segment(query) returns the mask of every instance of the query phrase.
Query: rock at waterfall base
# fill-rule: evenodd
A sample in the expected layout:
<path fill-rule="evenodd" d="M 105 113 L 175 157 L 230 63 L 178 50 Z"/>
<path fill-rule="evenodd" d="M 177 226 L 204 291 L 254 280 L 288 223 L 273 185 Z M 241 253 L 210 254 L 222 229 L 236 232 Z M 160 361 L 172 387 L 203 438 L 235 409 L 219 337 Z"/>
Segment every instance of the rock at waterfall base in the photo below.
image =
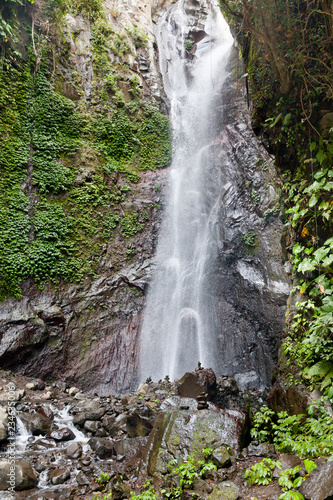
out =
<path fill-rule="evenodd" d="M 0 464 L 0 490 L 7 490 L 14 485 L 14 489 L 18 491 L 30 489 L 34 488 L 37 484 L 37 478 L 33 470 L 28 462 L 21 461 L 15 462 L 14 465 L 8 461 L 2 461 Z M 13 485 L 10 481 L 11 477 L 13 477 Z"/>

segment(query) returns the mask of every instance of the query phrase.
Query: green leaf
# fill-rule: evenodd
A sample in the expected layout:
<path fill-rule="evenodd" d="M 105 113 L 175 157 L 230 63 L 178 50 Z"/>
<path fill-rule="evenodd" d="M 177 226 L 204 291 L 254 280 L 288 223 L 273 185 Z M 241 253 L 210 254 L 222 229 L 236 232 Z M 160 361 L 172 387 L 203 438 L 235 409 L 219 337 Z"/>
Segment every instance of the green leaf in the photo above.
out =
<path fill-rule="evenodd" d="M 303 273 L 307 272 L 314 271 L 316 267 L 313 260 L 308 258 L 306 258 L 300 263 L 297 269 L 298 272 L 302 272 Z"/>

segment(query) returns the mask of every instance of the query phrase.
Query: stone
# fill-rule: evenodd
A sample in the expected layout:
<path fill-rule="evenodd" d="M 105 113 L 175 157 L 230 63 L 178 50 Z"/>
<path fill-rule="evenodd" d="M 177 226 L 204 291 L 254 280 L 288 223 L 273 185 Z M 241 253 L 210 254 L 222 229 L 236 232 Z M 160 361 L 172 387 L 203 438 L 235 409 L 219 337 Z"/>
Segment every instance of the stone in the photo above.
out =
<path fill-rule="evenodd" d="M 41 435 L 45 435 L 49 433 L 51 429 L 52 420 L 40 414 L 36 413 L 21 413 L 20 417 L 27 430 L 35 436 Z"/>
<path fill-rule="evenodd" d="M 58 468 L 60 469 L 56 469 L 49 472 L 49 476 L 52 484 L 57 485 L 62 484 L 69 479 L 70 479 L 70 469 L 68 468 Z"/>
<path fill-rule="evenodd" d="M 276 412 L 281 411 L 286 411 L 289 415 L 296 414 L 306 414 L 307 407 L 309 406 L 309 403 L 305 388 L 300 385 L 284 388 L 278 380 L 273 386 L 268 396 L 267 405 Z"/>
<path fill-rule="evenodd" d="M 44 404 L 37 409 L 37 413 L 46 418 L 53 420 L 53 412 L 49 405 Z"/>
<path fill-rule="evenodd" d="M 37 484 L 37 477 L 34 472 L 29 463 L 24 461 L 19 461 L 15 462 L 15 466 L 8 461 L 2 461 L 0 464 L 0 490 L 6 490 L 10 487 L 14 486 L 14 489 L 18 491 L 22 490 L 26 490 L 34 488 Z"/>
<path fill-rule="evenodd" d="M 6 440 L 8 436 L 8 418 L 7 411 L 4 407 L 0 406 L 0 443 Z"/>
<path fill-rule="evenodd" d="M 141 416 L 137 411 L 127 417 L 126 422 L 126 430 L 130 438 L 148 436 L 151 431 L 153 427 L 152 423 L 146 418 Z"/>
<path fill-rule="evenodd" d="M 100 408 L 94 408 L 85 410 L 81 412 L 80 412 L 74 416 L 73 421 L 74 425 L 84 425 L 85 421 L 96 421 L 101 419 L 105 413 L 106 409 L 102 407 Z"/>
<path fill-rule="evenodd" d="M 37 450 L 46 450 L 54 448 L 56 445 L 55 441 L 48 439 L 40 439 L 36 441 L 35 441 L 32 446 L 32 449 Z"/>
<path fill-rule="evenodd" d="M 273 472 L 273 477 L 277 479 L 280 475 L 281 471 L 283 471 L 287 469 L 295 467 L 302 464 L 301 460 L 298 456 L 294 455 L 286 454 L 281 454 L 278 459 L 280 462 L 282 467 L 280 468 L 281 469 L 275 468 Z"/>
<path fill-rule="evenodd" d="M 76 480 L 79 486 L 88 485 L 90 484 L 90 481 L 84 473 L 85 472 L 80 471 L 76 476 Z"/>
<path fill-rule="evenodd" d="M 209 369 L 201 369 L 194 372 L 189 372 L 185 373 L 183 377 L 179 381 L 177 386 L 179 394 L 182 397 L 197 398 L 202 392 L 206 392 L 209 400 L 213 398 L 216 392 L 216 378 L 213 370 Z"/>
<path fill-rule="evenodd" d="M 67 427 L 66 427 L 59 429 L 55 429 L 50 432 L 49 437 L 57 441 L 69 441 L 75 439 L 75 435 L 72 430 Z"/>
<path fill-rule="evenodd" d="M 95 433 L 100 428 L 102 424 L 98 421 L 94 421 L 88 420 L 84 422 L 84 429 L 88 431 L 88 432 L 92 432 Z"/>
<path fill-rule="evenodd" d="M 138 437 L 134 438 L 125 438 L 114 441 L 114 448 L 116 452 L 117 457 L 120 456 L 124 456 L 127 460 L 131 459 L 139 453 L 146 445 L 148 441 L 148 437 Z"/>
<path fill-rule="evenodd" d="M 26 386 L 27 389 L 30 390 L 36 390 L 37 388 L 35 384 L 33 383 L 27 383 Z"/>
<path fill-rule="evenodd" d="M 75 396 L 79 391 L 79 389 L 75 387 L 71 387 L 68 391 L 68 394 L 71 396 Z"/>
<path fill-rule="evenodd" d="M 216 448 L 213 450 L 212 457 L 211 457 L 214 463 L 217 467 L 218 469 L 221 468 L 231 465 L 231 455 L 227 447 L 226 446 L 223 446 Z"/>
<path fill-rule="evenodd" d="M 68 457 L 72 459 L 79 459 L 82 455 L 82 445 L 78 442 L 73 442 L 66 448 L 65 452 Z"/>
<path fill-rule="evenodd" d="M 103 426 L 106 430 L 111 436 L 115 435 L 118 431 L 118 429 L 114 428 L 114 426 L 116 418 L 111 416 L 105 416 L 104 418 L 103 416 L 102 422 Z M 113 431 L 113 435 L 112 433 Z"/>
<path fill-rule="evenodd" d="M 265 443 L 259 443 L 258 445 L 254 444 L 251 443 L 248 447 L 247 452 L 249 457 L 265 457 L 274 458 L 276 454 L 275 452 L 275 448 L 273 444 Z"/>
<path fill-rule="evenodd" d="M 207 500 L 237 500 L 239 497 L 240 491 L 238 487 L 233 482 L 229 481 L 225 481 L 215 486 L 211 494 L 208 495 Z"/>
<path fill-rule="evenodd" d="M 184 410 L 173 410 L 158 416 L 150 435 L 146 451 L 146 461 L 149 475 L 155 472 L 166 472 L 167 462 L 173 458 L 177 459 L 188 454 L 194 454 L 194 456 L 202 458 L 202 449 L 209 448 L 217 449 L 223 446 L 229 446 L 235 450 L 239 450 L 243 444 L 246 432 L 246 416 L 245 412 L 230 410 L 212 410 L 207 410 L 196 411 Z"/>
<path fill-rule="evenodd" d="M 114 444 L 112 440 L 105 438 L 98 438 L 94 437 L 94 438 L 89 439 L 88 444 L 91 448 L 96 454 L 99 458 L 111 458 L 114 454 L 115 456 Z"/>
<path fill-rule="evenodd" d="M 45 400 L 49 400 L 52 399 L 52 393 L 51 391 L 47 391 L 40 397 Z"/>
<path fill-rule="evenodd" d="M 309 477 L 304 481 L 298 491 L 304 496 L 305 500 L 332 500 L 333 496 L 333 462 L 327 462 L 320 465 L 310 473 Z"/>
<path fill-rule="evenodd" d="M 137 395 L 142 397 L 146 396 L 147 393 L 149 388 L 149 385 L 145 383 L 141 383 L 137 391 Z"/>
<path fill-rule="evenodd" d="M 247 371 L 249 372 L 235 374 L 234 377 L 240 390 L 244 392 L 253 388 L 257 388 L 259 385 L 259 381 L 258 374 L 254 371 Z"/>

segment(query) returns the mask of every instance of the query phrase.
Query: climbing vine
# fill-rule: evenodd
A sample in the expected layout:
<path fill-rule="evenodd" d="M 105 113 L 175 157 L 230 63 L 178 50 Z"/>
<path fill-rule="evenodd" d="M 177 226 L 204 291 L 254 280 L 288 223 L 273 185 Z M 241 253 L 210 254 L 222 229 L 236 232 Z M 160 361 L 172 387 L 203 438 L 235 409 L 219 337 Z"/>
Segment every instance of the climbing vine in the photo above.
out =
<path fill-rule="evenodd" d="M 6 39 L 6 33 L 1 31 L 2 42 L 8 45 L 2 55 L 5 62 L 1 67 L 0 90 L 0 121 L 2 133 L 2 146 L 0 152 L 0 187 L 2 195 L 0 207 L 0 241 L 2 249 L 0 257 L 0 299 L 10 296 L 18 298 L 22 296 L 22 283 L 30 278 L 40 287 L 63 280 L 76 281 L 97 276 L 99 269 L 99 258 L 101 246 L 116 234 L 126 242 L 142 229 L 149 216 L 131 209 L 125 213 L 121 205 L 128 196 L 134 196 L 133 186 L 141 179 L 140 171 L 168 166 L 170 160 L 171 142 L 168 119 L 157 108 L 142 101 L 140 79 L 131 73 L 126 73 L 110 60 L 107 51 L 115 40 L 115 35 L 106 22 L 100 2 L 75 1 L 65 5 L 64 13 L 69 9 L 73 15 L 81 13 L 92 22 L 92 48 L 97 78 L 93 85 L 94 97 L 92 105 L 88 110 L 76 99 L 71 100 L 63 94 L 64 86 L 62 78 L 54 68 L 58 52 L 64 64 L 69 56 L 66 45 L 56 33 L 60 25 L 55 23 L 46 35 L 45 22 L 59 16 L 59 0 L 45 0 L 27 11 L 14 9 L 11 19 L 8 10 L 6 19 L 17 22 L 16 38 Z M 35 22 L 25 56 L 13 52 L 12 41 L 19 40 L 22 26 L 31 31 L 31 22 Z M 125 39 L 133 37 L 141 46 L 147 42 L 140 30 L 127 28 Z M 71 85 L 78 88 L 78 96 L 82 95 L 79 78 L 73 69 Z M 129 97 L 125 100 L 119 83 L 128 79 Z M 11 9 L 14 4 L 25 8 L 27 4 L 23 2 L 9 2 Z M 48 10 L 50 18 L 43 17 Z"/>

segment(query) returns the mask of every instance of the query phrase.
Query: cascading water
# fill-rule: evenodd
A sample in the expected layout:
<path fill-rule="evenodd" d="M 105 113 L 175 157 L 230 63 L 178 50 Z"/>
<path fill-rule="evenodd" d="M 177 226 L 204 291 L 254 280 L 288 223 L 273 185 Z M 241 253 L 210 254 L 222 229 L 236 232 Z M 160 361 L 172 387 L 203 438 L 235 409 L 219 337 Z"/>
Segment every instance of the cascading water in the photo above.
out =
<path fill-rule="evenodd" d="M 212 151 L 210 147 L 221 130 L 221 116 L 222 112 L 221 89 L 227 76 L 227 62 L 233 42 L 229 29 L 218 8 L 212 1 L 204 0 L 191 4 L 185 0 L 180 0 L 161 17 L 157 31 L 161 70 L 165 87 L 171 106 L 171 117 L 174 141 L 168 200 L 160 233 L 156 259 L 157 265 L 148 295 L 141 334 L 140 357 L 140 373 L 141 379 L 151 376 L 156 380 L 168 374 L 173 380 L 188 370 L 193 370 L 199 361 L 204 365 L 217 369 L 218 365 L 217 333 L 214 324 L 214 312 L 210 302 L 210 266 L 218 251 L 215 230 L 218 204 L 222 185 L 217 175 L 212 183 L 211 160 Z M 190 46 L 194 41 L 195 45 L 189 54 Z M 193 12 L 196 20 L 193 26 Z"/>

